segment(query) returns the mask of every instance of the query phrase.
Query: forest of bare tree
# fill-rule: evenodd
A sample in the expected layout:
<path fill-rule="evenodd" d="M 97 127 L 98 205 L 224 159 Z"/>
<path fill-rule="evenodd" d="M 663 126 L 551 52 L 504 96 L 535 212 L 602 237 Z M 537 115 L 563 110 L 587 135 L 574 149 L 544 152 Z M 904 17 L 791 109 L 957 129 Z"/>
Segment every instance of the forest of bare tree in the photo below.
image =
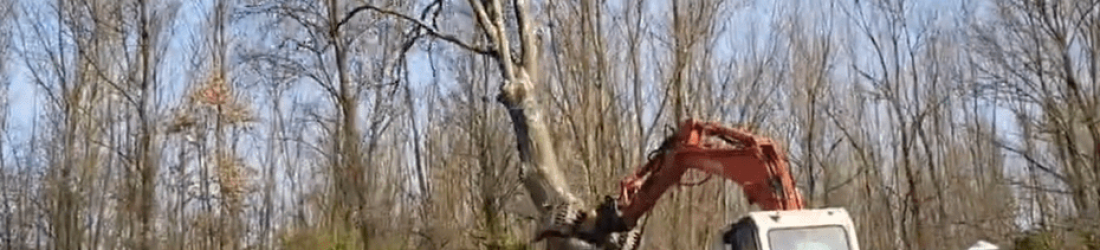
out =
<path fill-rule="evenodd" d="M 787 151 L 796 182 L 810 208 L 842 207 L 851 214 L 863 249 L 963 249 L 982 239 L 1008 249 L 1100 249 L 1100 0 L 995 0 L 973 1 L 895 0 L 762 1 L 736 0 L 537 1 L 525 0 L 0 0 L 0 249 L 573 249 L 564 240 L 531 241 L 550 204 L 567 203 L 593 206 L 618 191 L 619 183 L 685 118 L 745 127 L 775 140 Z M 705 249 L 718 230 L 755 209 L 735 183 L 711 180 L 695 187 L 672 188 L 646 219 L 642 249 Z"/>

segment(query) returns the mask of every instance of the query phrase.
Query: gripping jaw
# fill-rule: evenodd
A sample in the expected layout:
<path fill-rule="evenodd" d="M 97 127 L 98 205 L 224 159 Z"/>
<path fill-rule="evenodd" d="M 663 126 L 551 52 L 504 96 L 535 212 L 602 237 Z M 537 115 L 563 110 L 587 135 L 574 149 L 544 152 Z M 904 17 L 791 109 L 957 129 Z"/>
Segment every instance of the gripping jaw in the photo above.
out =
<path fill-rule="evenodd" d="M 566 204 L 554 206 L 542 223 L 543 227 L 538 232 L 534 241 L 538 241 L 550 237 L 576 238 L 600 249 L 631 250 L 636 249 L 640 244 L 640 237 L 644 227 L 630 227 L 624 222 L 615 200 L 609 196 L 605 196 L 604 200 L 595 211 L 584 211 L 580 209 Z"/>

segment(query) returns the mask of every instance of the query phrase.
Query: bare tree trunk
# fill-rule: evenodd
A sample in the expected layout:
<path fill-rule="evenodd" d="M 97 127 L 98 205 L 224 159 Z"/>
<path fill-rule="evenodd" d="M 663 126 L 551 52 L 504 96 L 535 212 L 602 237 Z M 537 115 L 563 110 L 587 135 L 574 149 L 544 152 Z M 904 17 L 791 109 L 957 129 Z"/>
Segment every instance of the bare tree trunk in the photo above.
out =
<path fill-rule="evenodd" d="M 140 205 L 138 212 L 138 220 L 141 226 L 139 237 L 139 249 L 155 249 L 154 227 L 155 203 L 155 180 L 157 173 L 158 158 L 154 152 L 154 147 L 152 142 L 156 133 L 152 119 L 157 78 L 155 74 L 154 49 L 152 44 L 154 29 L 149 21 L 149 9 L 153 7 L 144 0 L 138 0 L 139 16 L 139 49 L 141 53 L 140 66 L 141 72 L 140 85 L 140 100 L 137 107 L 139 129 L 139 133 L 135 155 L 138 159 L 136 167 L 140 173 L 140 181 L 138 201 Z"/>
<path fill-rule="evenodd" d="M 556 153 L 544 119 L 543 109 L 537 95 L 536 86 L 538 79 L 539 60 L 538 53 L 539 47 L 535 38 L 535 30 L 529 19 L 527 0 L 516 0 L 514 4 L 520 40 L 521 55 L 518 62 L 512 60 L 511 48 L 504 20 L 505 12 L 500 0 L 482 1 L 472 1 L 468 1 L 473 6 L 480 25 L 495 46 L 495 55 L 504 81 L 501 85 L 498 100 L 505 106 L 512 120 L 523 170 L 522 181 L 535 205 L 544 213 L 552 205 L 565 203 L 584 206 L 572 193 L 559 167 Z"/>
<path fill-rule="evenodd" d="M 61 151 L 56 154 L 50 155 L 51 197 L 50 217 L 53 228 L 54 247 L 65 249 L 77 249 L 82 247 L 83 233 L 80 220 L 80 213 L 83 202 L 76 186 L 77 176 L 79 155 L 76 149 L 78 131 L 82 121 L 78 114 L 81 103 L 77 98 L 82 95 L 84 84 L 75 77 L 65 73 L 68 59 L 64 45 L 68 40 L 63 38 L 64 27 L 57 28 L 56 52 L 57 60 L 54 65 L 57 76 L 57 90 L 53 90 L 44 83 L 40 83 L 48 93 L 54 96 L 52 102 L 57 108 L 57 120 L 54 137 Z M 56 17 L 59 24 L 66 23 L 66 9 L 71 8 L 70 4 L 57 1 Z"/>
<path fill-rule="evenodd" d="M 342 9 L 340 0 L 331 0 L 327 1 L 329 30 L 328 38 L 333 48 L 334 58 L 336 63 L 338 96 L 335 96 L 340 113 L 339 132 L 335 141 L 338 145 L 339 160 L 334 167 L 340 171 L 335 177 L 338 191 L 343 194 L 339 199 L 335 200 L 338 212 L 332 215 L 358 222 L 353 226 L 357 229 L 364 248 L 370 247 L 371 226 L 363 220 L 367 217 L 367 211 L 365 207 L 367 201 L 364 178 L 373 178 L 377 176 L 368 176 L 362 160 L 360 143 L 361 137 L 359 132 L 358 113 L 359 97 L 358 92 L 349 74 L 347 45 L 341 27 Z"/>
<path fill-rule="evenodd" d="M 14 223 L 16 201 L 12 195 L 7 193 L 0 193 L 0 214 L 0 222 L 4 225 L 4 229 L 0 230 L 0 245 L 7 246 L 5 250 L 9 250 L 15 247 L 15 238 L 17 227 Z M 0 164 L 0 189 L 9 190 L 13 190 L 15 186 L 14 183 L 18 174 L 14 169 L 10 170 L 7 161 L 6 138 L 9 138 L 9 129 L 0 129 Z M 11 39 L 11 29 L 14 25 L 11 20 L 13 1 L 4 1 L 0 3 L 0 44 L 8 44 Z M 0 79 L 0 128 L 8 128 L 10 80 Z M 8 51 L 9 46 L 0 46 L 0 58 L 6 58 L 9 56 Z M 0 63 L 0 72 L 5 72 L 8 64 Z"/>

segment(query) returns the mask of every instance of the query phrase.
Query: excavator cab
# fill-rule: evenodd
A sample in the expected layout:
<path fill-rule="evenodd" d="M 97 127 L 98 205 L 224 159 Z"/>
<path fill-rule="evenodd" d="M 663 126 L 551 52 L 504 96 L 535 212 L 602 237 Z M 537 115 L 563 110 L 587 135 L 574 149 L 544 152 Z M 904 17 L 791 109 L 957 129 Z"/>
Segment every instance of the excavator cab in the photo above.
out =
<path fill-rule="evenodd" d="M 714 238 L 711 250 L 859 250 L 855 229 L 849 215 L 843 208 L 829 208 L 824 209 L 750 212 L 747 216 L 721 230 Z"/>

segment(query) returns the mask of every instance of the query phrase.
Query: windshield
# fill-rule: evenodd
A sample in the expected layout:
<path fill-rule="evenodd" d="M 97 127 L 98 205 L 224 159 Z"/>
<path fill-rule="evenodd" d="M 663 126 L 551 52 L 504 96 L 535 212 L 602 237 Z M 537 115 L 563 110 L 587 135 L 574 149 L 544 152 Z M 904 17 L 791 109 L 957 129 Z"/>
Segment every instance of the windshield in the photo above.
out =
<path fill-rule="evenodd" d="M 838 225 L 829 226 L 794 228 L 771 229 L 768 233 L 768 237 L 771 249 L 776 250 L 848 250 L 848 238 L 845 229 Z"/>

